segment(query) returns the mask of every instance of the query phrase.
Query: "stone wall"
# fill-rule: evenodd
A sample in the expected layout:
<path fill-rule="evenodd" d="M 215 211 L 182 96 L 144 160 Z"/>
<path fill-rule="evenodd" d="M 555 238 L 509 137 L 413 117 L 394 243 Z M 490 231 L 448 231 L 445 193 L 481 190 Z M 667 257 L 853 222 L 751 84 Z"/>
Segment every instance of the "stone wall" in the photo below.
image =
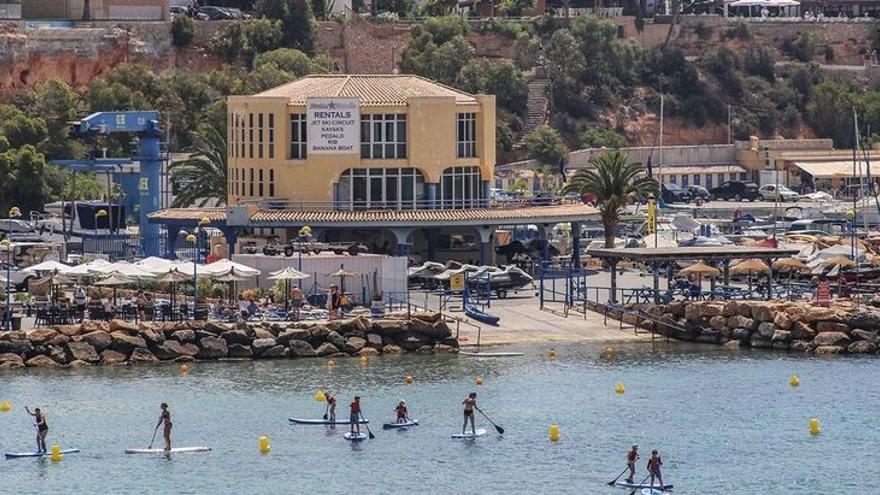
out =
<path fill-rule="evenodd" d="M 458 343 L 439 313 L 415 313 L 409 320 L 403 314 L 400 318 L 372 319 L 362 317 L 325 323 L 307 322 L 294 323 L 224 324 L 200 321 L 173 323 L 134 323 L 119 321 L 86 321 L 78 325 L 64 325 L 35 329 L 29 332 L 0 332 L 0 368 L 77 366 L 94 365 L 127 365 L 200 360 L 296 358 L 319 357 L 336 358 L 414 352 L 425 354 L 458 352 Z"/>
<path fill-rule="evenodd" d="M 677 302 L 667 305 L 642 304 L 629 306 L 630 312 L 608 311 L 609 317 L 653 331 L 673 339 L 699 343 L 823 354 L 877 354 L 880 341 L 880 309 L 862 306 L 858 309 L 851 301 L 836 301 L 831 307 L 821 307 L 802 302 L 725 301 L 698 301 L 694 302 Z"/>

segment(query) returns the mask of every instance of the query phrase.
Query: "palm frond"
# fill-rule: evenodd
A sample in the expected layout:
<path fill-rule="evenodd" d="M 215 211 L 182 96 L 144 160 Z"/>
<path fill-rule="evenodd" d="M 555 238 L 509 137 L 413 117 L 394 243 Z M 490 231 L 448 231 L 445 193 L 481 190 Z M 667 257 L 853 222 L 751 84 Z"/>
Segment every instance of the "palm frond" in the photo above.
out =
<path fill-rule="evenodd" d="M 225 204 L 228 191 L 227 158 L 227 144 L 225 135 L 210 126 L 202 126 L 194 135 L 195 146 L 187 150 L 193 152 L 189 159 L 173 163 L 169 168 L 173 181 L 181 186 L 171 206 L 178 207 L 184 207 L 192 205 L 204 206 L 212 200 L 217 200 L 217 204 Z"/>

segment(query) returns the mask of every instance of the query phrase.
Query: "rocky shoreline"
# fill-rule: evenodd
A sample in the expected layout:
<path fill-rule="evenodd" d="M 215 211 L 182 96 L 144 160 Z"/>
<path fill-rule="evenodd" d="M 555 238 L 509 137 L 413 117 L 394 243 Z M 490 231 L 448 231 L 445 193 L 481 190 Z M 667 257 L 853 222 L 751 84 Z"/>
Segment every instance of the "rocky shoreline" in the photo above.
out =
<path fill-rule="evenodd" d="M 389 316 L 381 319 L 371 319 L 363 316 L 331 322 L 307 322 L 243 324 L 225 324 L 201 321 L 158 323 L 136 323 L 114 320 L 108 322 L 88 320 L 76 325 L 60 325 L 30 330 L 0 333 L 0 368 L 151 364 L 163 362 L 184 362 L 198 360 L 251 359 L 370 356 L 411 352 L 426 354 L 458 352 L 458 342 L 439 313 L 413 313 L 410 318 Z"/>
<path fill-rule="evenodd" d="M 594 309 L 613 318 L 676 340 L 709 344 L 821 354 L 877 354 L 880 344 L 880 310 L 862 305 L 858 309 L 852 301 L 836 301 L 829 307 L 820 307 L 806 302 L 717 301 L 675 302 L 667 305 L 641 304 L 627 305 L 626 311 L 606 310 L 600 306 Z"/>

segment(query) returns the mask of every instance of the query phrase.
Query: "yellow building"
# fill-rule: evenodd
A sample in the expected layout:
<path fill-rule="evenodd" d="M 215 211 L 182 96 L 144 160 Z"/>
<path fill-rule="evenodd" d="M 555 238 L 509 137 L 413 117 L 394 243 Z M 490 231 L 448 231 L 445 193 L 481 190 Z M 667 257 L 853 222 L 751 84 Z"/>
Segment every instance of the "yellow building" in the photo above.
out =
<path fill-rule="evenodd" d="M 233 96 L 228 98 L 229 186 L 229 205 L 269 199 L 276 206 L 299 204 L 305 206 L 341 209 L 459 208 L 480 206 L 488 197 L 488 180 L 493 177 L 495 158 L 495 97 L 487 95 L 471 95 L 416 76 L 402 75 L 315 75 L 251 96 Z M 327 125 L 309 124 L 309 103 L 327 103 L 337 110 L 350 101 L 354 104 L 343 112 L 349 119 L 325 119 Z M 326 153 L 328 142 L 358 135 L 359 143 Z M 355 124 L 345 129 L 341 121 Z M 327 132 L 314 132 L 317 125 Z"/>

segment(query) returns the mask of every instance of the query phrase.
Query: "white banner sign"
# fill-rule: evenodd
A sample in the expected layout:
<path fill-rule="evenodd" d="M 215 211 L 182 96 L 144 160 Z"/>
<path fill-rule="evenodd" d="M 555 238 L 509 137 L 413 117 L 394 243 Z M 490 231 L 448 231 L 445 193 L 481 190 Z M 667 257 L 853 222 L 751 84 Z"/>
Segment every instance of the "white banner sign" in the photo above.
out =
<path fill-rule="evenodd" d="M 307 102 L 308 154 L 350 154 L 359 153 L 360 139 L 360 123 L 359 102 L 358 98 L 309 98 Z"/>

